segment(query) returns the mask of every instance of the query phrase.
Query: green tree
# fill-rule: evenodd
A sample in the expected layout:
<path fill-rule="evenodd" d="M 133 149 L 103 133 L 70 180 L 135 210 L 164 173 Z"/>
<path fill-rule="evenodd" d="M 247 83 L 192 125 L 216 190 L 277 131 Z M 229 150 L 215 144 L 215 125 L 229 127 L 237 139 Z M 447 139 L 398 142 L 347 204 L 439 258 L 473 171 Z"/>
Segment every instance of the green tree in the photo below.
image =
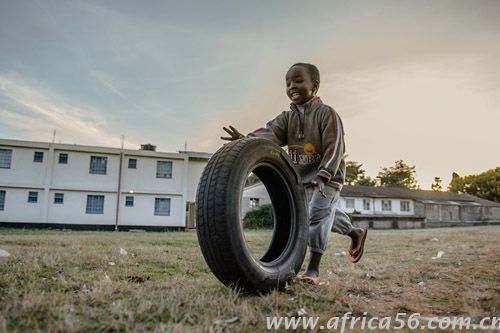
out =
<path fill-rule="evenodd" d="M 442 184 L 441 186 L 442 181 L 440 177 L 436 177 L 435 176 L 434 181 L 431 185 L 431 189 L 434 191 L 442 191 Z"/>
<path fill-rule="evenodd" d="M 357 181 L 356 185 L 365 186 L 376 186 L 377 184 L 377 183 L 376 179 L 372 179 L 371 177 L 367 176 L 365 176 Z"/>
<path fill-rule="evenodd" d="M 375 186 L 375 181 L 369 177 L 365 175 L 365 171 L 366 170 L 362 169 L 363 164 L 357 162 L 351 161 L 346 162 L 346 185 L 356 185 Z"/>
<path fill-rule="evenodd" d="M 458 173 L 454 172 L 452 174 L 452 178 L 448 186 L 448 191 L 458 193 L 465 193 L 464 190 L 464 183 L 462 178 Z"/>
<path fill-rule="evenodd" d="M 500 202 L 500 167 L 496 167 L 495 169 L 491 169 L 477 175 L 469 175 L 462 177 L 455 172 L 452 175 L 452 179 L 448 187 L 448 191 L 459 193 L 466 193 L 485 199 L 497 202 Z"/>
<path fill-rule="evenodd" d="M 380 185 L 384 187 L 402 187 L 412 189 L 418 188 L 418 184 L 416 179 L 416 175 L 415 166 L 410 166 L 402 160 L 396 160 L 393 167 L 383 168 L 376 177 Z"/>

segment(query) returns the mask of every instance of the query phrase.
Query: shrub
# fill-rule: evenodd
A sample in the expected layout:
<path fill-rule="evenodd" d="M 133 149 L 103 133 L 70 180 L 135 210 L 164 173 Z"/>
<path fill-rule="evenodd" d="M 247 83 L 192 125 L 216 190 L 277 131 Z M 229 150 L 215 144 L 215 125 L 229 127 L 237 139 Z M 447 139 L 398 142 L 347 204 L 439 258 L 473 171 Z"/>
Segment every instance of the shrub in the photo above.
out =
<path fill-rule="evenodd" d="M 273 209 L 271 204 L 265 204 L 254 210 L 247 212 L 243 220 L 243 227 L 251 229 L 263 229 L 261 228 L 272 229 L 274 226 L 274 214 Z"/>

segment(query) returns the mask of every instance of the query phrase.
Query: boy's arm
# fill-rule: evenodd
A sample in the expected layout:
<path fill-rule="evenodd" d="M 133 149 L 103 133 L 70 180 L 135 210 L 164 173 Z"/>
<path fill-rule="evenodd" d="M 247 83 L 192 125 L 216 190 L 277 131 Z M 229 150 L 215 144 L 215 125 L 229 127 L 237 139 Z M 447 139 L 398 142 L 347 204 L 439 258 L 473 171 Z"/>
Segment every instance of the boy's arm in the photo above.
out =
<path fill-rule="evenodd" d="M 340 164 L 345 152 L 344 133 L 341 119 L 335 111 L 329 106 L 323 117 L 322 143 L 324 154 L 319 167 L 318 175 L 326 180 L 326 182 L 330 181 L 336 174 L 339 168 Z"/>
<path fill-rule="evenodd" d="M 270 140 L 274 142 L 280 146 L 285 146 L 287 143 L 288 126 L 288 122 L 287 111 L 284 111 L 279 115 L 275 118 L 267 123 L 265 128 L 260 128 L 252 132 L 247 135 L 249 137 L 257 137 L 264 138 Z"/>

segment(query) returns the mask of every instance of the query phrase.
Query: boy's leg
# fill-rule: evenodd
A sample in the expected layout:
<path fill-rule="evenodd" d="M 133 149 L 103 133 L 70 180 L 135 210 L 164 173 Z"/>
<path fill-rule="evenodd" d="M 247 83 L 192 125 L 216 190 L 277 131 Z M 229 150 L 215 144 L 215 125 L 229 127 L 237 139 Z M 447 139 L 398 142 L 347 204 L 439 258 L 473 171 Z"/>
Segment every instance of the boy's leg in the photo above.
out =
<path fill-rule="evenodd" d="M 354 227 L 353 226 L 349 217 L 346 213 L 335 207 L 340 196 L 340 191 L 330 186 L 325 186 L 325 190 L 326 198 L 322 197 L 317 188 L 310 188 L 306 189 L 306 195 L 309 202 L 309 240 L 310 260 L 306 271 L 302 276 L 319 277 L 319 266 L 322 256 L 326 250 L 329 238 L 330 232 L 331 231 L 351 237 L 350 254 L 354 257 L 357 253 L 352 253 L 351 249 L 356 249 L 363 245 L 366 235 L 366 230 Z"/>
<path fill-rule="evenodd" d="M 326 251 L 329 237 L 331 231 L 335 220 L 336 204 L 339 198 L 340 192 L 336 189 L 330 186 L 325 186 L 325 190 L 326 197 L 323 197 L 319 192 L 317 188 L 314 189 L 309 205 L 309 243 L 310 251 L 322 254 Z M 349 226 L 348 225 L 339 223 L 338 229 L 348 232 L 351 230 L 342 230 Z"/>
<path fill-rule="evenodd" d="M 352 230 L 354 228 L 351 221 L 350 217 L 343 211 L 338 208 L 335 208 L 334 220 L 332 226 L 331 231 L 340 234 L 344 235 L 348 235 Z"/>
<path fill-rule="evenodd" d="M 349 216 L 343 211 L 337 208 L 335 209 L 334 219 L 331 231 L 335 232 L 340 234 L 349 236 L 351 239 L 351 243 L 348 250 L 349 254 L 349 259 L 353 262 L 357 262 L 361 259 L 365 238 L 366 240 L 367 230 L 359 228 L 353 227 Z"/>
<path fill-rule="evenodd" d="M 331 228 L 333 223 L 335 211 L 335 204 L 339 197 L 339 191 L 329 186 L 325 186 L 326 199 L 319 192 L 317 188 L 312 189 L 308 189 L 307 194 L 309 200 L 310 197 L 309 208 L 309 239 L 310 261 L 307 269 L 303 276 L 314 277 L 319 276 L 319 266 L 322 256 L 326 249 Z"/>

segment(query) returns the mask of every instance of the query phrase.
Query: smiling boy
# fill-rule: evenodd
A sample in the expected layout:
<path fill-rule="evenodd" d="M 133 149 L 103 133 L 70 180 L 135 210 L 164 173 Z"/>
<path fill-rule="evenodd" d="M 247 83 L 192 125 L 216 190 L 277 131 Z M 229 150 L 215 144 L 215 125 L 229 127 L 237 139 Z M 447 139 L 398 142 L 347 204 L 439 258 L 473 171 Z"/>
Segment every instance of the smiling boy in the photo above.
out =
<path fill-rule="evenodd" d="M 345 151 L 343 127 L 341 119 L 334 109 L 324 104 L 316 94 L 319 88 L 320 80 L 319 72 L 315 65 L 304 63 L 295 63 L 288 71 L 285 78 L 286 82 L 286 93 L 292 102 L 289 111 L 284 111 L 265 126 L 247 135 L 251 137 L 259 137 L 268 139 L 283 147 L 288 145 L 288 152 L 299 173 L 306 188 L 306 192 L 309 205 L 309 242 L 310 260 L 306 271 L 298 276 L 297 279 L 314 284 L 319 284 L 319 267 L 322 256 L 326 250 L 330 231 L 350 236 L 351 240 L 348 257 L 352 263 L 358 262 L 363 254 L 364 244 L 367 234 L 367 230 L 353 227 L 348 216 L 343 212 L 335 208 L 345 179 L 345 164 L 344 155 Z M 225 140 L 235 140 L 245 137 L 233 127 L 223 128 L 231 137 L 220 137 Z"/>

